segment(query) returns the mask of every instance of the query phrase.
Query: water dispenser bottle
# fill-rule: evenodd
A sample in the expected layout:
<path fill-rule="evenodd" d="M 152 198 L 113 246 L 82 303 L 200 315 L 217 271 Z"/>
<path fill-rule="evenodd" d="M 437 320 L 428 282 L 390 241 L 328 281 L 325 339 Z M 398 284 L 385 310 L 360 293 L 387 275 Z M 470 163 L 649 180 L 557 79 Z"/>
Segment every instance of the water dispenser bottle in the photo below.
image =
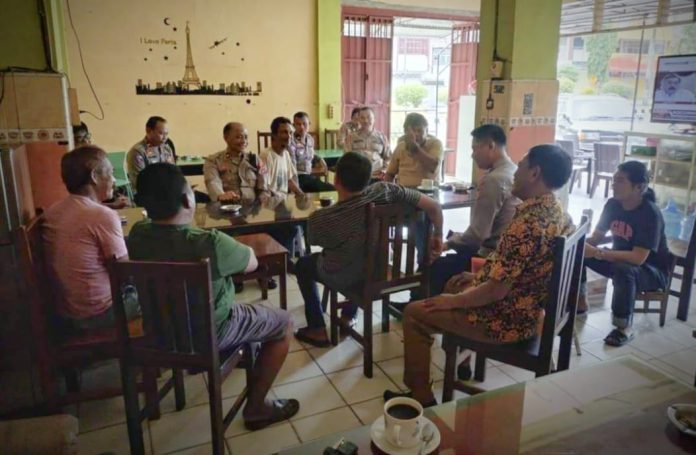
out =
<path fill-rule="evenodd" d="M 669 199 L 667 204 L 664 209 L 661 210 L 665 225 L 665 237 L 674 239 L 679 238 L 681 228 L 681 224 L 683 216 L 673 199 Z"/>
<path fill-rule="evenodd" d="M 690 215 L 684 218 L 681 223 L 681 230 L 679 238 L 683 240 L 688 242 L 690 240 L 694 226 L 696 223 L 696 209 L 694 209 Z"/>

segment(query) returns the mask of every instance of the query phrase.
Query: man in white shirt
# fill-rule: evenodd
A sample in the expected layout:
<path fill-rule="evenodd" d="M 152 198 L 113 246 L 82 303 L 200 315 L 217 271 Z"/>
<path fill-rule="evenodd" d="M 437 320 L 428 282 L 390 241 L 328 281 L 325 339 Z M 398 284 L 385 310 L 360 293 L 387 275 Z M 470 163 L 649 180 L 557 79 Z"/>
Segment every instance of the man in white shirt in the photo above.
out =
<path fill-rule="evenodd" d="M 674 73 L 667 73 L 661 80 L 660 85 L 660 89 L 655 92 L 655 101 L 664 103 L 677 102 L 683 102 L 694 103 L 696 102 L 696 98 L 692 92 L 686 89 L 680 88 L 681 81 L 681 77 Z"/>
<path fill-rule="evenodd" d="M 304 200 L 305 196 L 298 183 L 297 171 L 287 146 L 293 133 L 292 121 L 285 117 L 276 117 L 271 124 L 271 147 L 261 153 L 261 158 L 268 170 L 267 178 L 268 182 L 268 189 L 271 195 L 268 205 L 275 206 L 285 200 L 290 192 L 294 193 L 297 199 Z M 291 225 L 269 229 L 268 234 L 284 246 L 293 255 L 293 240 L 299 231 L 299 226 Z M 291 263 L 287 264 L 292 268 Z"/>

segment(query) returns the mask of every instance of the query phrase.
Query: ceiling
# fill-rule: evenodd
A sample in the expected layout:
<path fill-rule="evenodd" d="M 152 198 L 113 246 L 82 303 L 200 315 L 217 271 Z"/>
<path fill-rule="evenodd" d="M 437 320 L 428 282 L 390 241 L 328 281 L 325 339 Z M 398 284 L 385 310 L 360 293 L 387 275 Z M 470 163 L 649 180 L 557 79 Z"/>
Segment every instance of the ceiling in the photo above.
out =
<path fill-rule="evenodd" d="M 565 0 L 562 7 L 561 26 L 561 36 L 581 35 L 596 32 L 634 29 L 648 27 L 682 24 L 695 21 L 694 10 L 694 0 Z"/>

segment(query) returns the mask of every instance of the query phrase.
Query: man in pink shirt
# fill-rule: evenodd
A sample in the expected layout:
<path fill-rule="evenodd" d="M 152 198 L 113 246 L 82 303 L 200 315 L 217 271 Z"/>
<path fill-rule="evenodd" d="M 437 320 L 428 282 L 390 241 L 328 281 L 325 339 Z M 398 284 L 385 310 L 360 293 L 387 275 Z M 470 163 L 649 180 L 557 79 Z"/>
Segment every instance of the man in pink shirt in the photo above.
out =
<path fill-rule="evenodd" d="M 95 146 L 89 145 L 78 148 L 63 156 L 61 163 L 62 178 L 70 195 L 46 211 L 43 229 L 47 269 L 55 295 L 58 314 L 75 328 L 86 329 L 113 326 L 113 317 L 111 291 L 106 262 L 109 258 L 127 256 L 127 251 L 119 217 L 116 212 L 102 205 L 101 201 L 109 199 L 113 196 L 114 179 L 112 166 L 103 150 Z M 140 314 L 135 293 L 127 291 L 127 311 L 129 319 Z"/>

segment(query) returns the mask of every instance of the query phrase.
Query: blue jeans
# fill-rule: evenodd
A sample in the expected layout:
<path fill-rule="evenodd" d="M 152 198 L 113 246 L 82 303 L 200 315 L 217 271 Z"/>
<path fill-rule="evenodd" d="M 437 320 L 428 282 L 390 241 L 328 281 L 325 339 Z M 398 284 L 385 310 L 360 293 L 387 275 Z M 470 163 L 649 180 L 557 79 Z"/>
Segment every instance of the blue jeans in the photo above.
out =
<path fill-rule="evenodd" d="M 635 302 L 635 297 L 637 292 L 662 289 L 666 284 L 667 278 L 665 273 L 651 265 L 645 263 L 639 266 L 621 262 L 613 262 L 605 261 L 594 258 L 585 259 L 585 267 L 588 267 L 601 275 L 611 279 L 614 287 L 612 299 L 612 324 L 619 328 L 631 328 Z M 581 294 L 586 294 L 586 268 L 583 268 L 583 273 L 581 279 Z"/>
<path fill-rule="evenodd" d="M 295 271 L 299 287 L 305 303 L 305 315 L 309 329 L 325 328 L 325 322 L 323 316 L 324 310 L 321 305 L 317 284 L 319 277 L 318 260 L 321 253 L 315 253 L 300 258 L 295 265 Z M 342 316 L 348 318 L 353 318 L 357 313 L 358 305 L 353 303 L 348 307 L 343 307 Z"/>

